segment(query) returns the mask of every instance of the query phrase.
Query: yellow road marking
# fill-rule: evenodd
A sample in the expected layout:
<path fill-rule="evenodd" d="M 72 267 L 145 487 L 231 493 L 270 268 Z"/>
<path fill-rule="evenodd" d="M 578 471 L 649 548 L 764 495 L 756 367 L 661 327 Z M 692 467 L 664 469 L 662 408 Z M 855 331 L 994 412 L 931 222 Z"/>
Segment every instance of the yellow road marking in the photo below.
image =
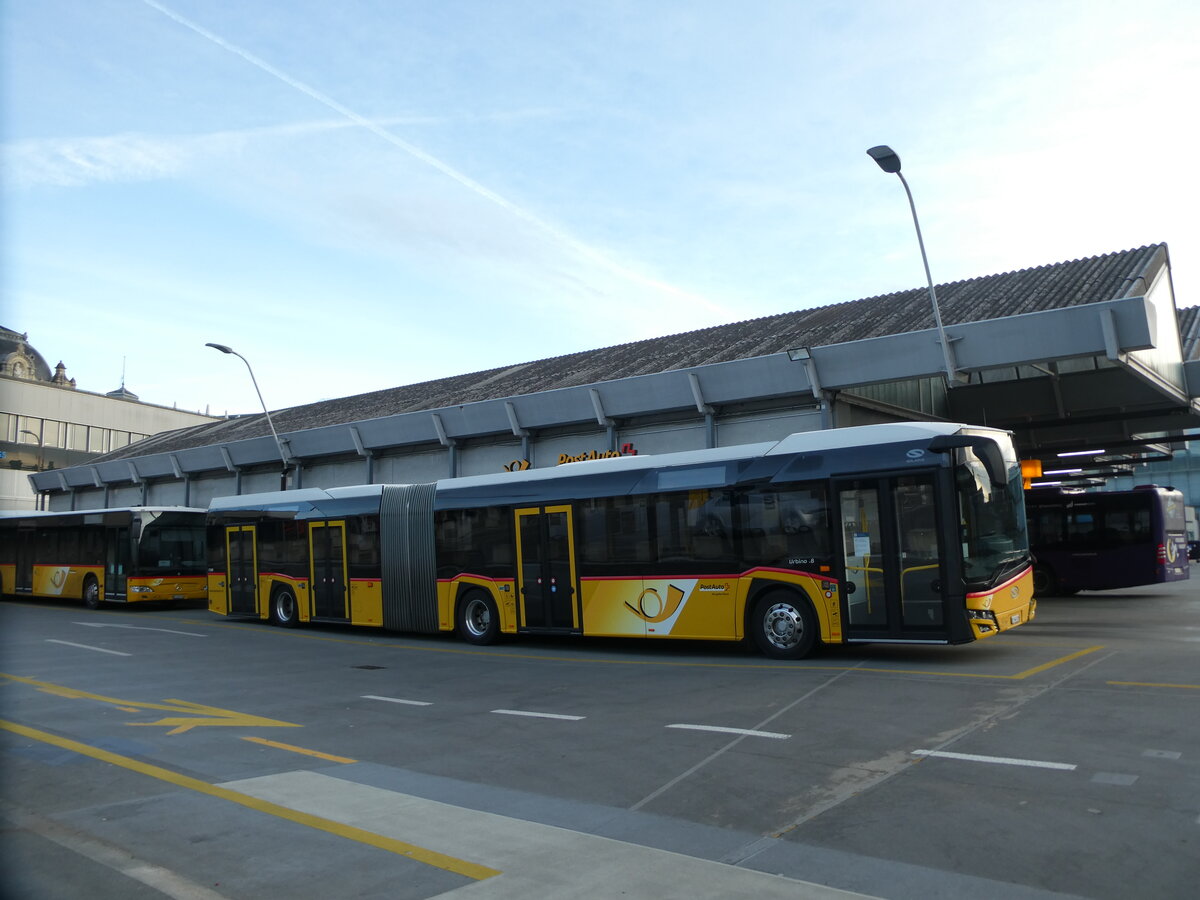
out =
<path fill-rule="evenodd" d="M 1097 651 L 1105 648 L 1103 645 L 1100 645 L 1087 648 L 1035 667 L 1018 674 L 1010 677 L 1015 680 L 1020 680 L 1039 673 Z"/>
<path fill-rule="evenodd" d="M 431 866 L 476 880 L 482 880 L 502 873 L 497 870 L 351 826 L 266 801 L 105 750 L 15 723 L 0 720 L 0 729 L 65 749 L 184 788 L 231 802 L 282 819 L 403 856 Z"/>
<path fill-rule="evenodd" d="M 257 737 L 243 736 L 243 740 L 279 749 L 346 764 L 355 763 L 357 760 L 290 745 Z"/>
<path fill-rule="evenodd" d="M 196 715 L 166 717 L 150 723 L 126 723 L 132 726 L 148 727 L 163 726 L 174 726 L 169 735 L 179 734 L 200 726 L 283 727 L 302 727 L 296 724 L 176 699 L 167 699 L 161 703 L 130 701 L 86 692 L 21 676 L 0 673 L 0 678 L 34 686 L 46 693 L 72 699 L 86 699 L 110 704 L 123 711 L 135 712 L 139 709 L 168 711 L 178 713 L 192 713 Z"/>
<path fill-rule="evenodd" d="M 1112 685 L 1133 686 L 1163 688 L 1196 689 L 1200 689 L 1200 684 L 1182 684 L 1160 683 L 1126 682 L 1128 681 L 1109 681 L 1108 684 Z"/>

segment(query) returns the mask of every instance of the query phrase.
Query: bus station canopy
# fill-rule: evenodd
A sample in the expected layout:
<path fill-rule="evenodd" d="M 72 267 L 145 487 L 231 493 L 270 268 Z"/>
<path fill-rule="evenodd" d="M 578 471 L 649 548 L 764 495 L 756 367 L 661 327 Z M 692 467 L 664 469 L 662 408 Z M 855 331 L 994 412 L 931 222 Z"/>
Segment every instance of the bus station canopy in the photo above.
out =
<path fill-rule="evenodd" d="M 603 429 L 692 417 L 710 422 L 734 410 L 819 410 L 825 427 L 910 419 L 961 422 L 1012 430 L 1023 457 L 1041 460 L 1045 469 L 1061 468 L 1066 454 L 1083 479 L 1123 472 L 1135 462 L 1160 459 L 1189 439 L 1200 438 L 1200 307 L 1176 310 L 1167 245 L 1156 245 L 940 285 L 936 289 L 953 371 L 947 367 L 925 287 L 274 411 L 271 417 L 291 459 L 306 464 L 341 457 L 368 458 L 425 446 L 452 448 L 468 442 L 521 438 L 580 425 Z M 263 414 L 239 416 L 152 436 L 85 465 L 31 475 L 35 490 L 51 493 L 280 465 L 280 453 Z"/>

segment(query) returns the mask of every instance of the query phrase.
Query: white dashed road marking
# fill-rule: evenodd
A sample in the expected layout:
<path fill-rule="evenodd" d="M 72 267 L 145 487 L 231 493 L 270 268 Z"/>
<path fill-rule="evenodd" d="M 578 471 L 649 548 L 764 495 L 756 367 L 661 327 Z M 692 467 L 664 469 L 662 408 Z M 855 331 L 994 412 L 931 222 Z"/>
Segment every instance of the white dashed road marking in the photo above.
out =
<path fill-rule="evenodd" d="M 362 695 L 362 699 L 368 699 L 398 704 L 416 706 L 432 706 L 430 702 L 388 697 L 373 695 Z"/>
<path fill-rule="evenodd" d="M 490 712 L 503 715 L 574 721 L 582 720 L 587 717 L 582 716 L 568 715 L 528 711 L 501 709 L 495 709 Z"/>
<path fill-rule="evenodd" d="M 47 639 L 47 642 L 100 652 L 115 655 L 129 657 L 133 654 L 101 648 L 67 641 L 52 639 Z"/>
<path fill-rule="evenodd" d="M 722 733 L 753 737 L 759 737 L 780 740 L 790 739 L 790 734 L 763 731 L 759 730 L 717 726 L 686 724 L 673 724 L 666 726 L 667 728 Z"/>
<path fill-rule="evenodd" d="M 1078 767 L 1073 764 L 980 755 L 957 753 L 946 751 L 915 750 L 911 753 L 917 756 L 942 758 L 985 763 L 1042 768 L 1055 770 L 1072 771 Z"/>

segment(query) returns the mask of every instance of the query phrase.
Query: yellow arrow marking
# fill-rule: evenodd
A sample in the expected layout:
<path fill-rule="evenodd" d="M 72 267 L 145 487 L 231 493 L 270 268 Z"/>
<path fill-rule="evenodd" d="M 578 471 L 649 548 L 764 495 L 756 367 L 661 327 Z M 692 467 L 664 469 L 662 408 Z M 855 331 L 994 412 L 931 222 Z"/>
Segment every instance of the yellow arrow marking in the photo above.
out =
<path fill-rule="evenodd" d="M 172 735 L 183 733 L 195 727 L 208 726 L 275 727 L 302 727 L 296 724 L 177 699 L 167 699 L 160 703 L 131 701 L 94 694 L 63 686 L 39 681 L 30 678 L 0 673 L 0 677 L 13 681 L 34 686 L 46 693 L 72 699 L 86 699 L 110 704 L 123 711 L 134 712 L 139 709 L 164 711 L 176 713 L 190 713 L 194 715 L 165 717 L 155 722 L 127 723 L 132 726 L 151 727 L 162 727 L 175 726 L 167 734 Z"/>

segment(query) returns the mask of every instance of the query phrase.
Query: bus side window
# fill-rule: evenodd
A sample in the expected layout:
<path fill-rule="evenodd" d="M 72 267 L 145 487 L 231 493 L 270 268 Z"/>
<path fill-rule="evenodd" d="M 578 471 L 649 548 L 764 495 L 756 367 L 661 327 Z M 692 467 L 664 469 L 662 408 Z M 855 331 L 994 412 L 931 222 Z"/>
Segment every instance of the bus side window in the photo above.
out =
<path fill-rule="evenodd" d="M 1088 510 L 1072 510 L 1068 512 L 1067 525 L 1067 538 L 1069 542 L 1083 546 L 1094 545 L 1098 538 L 1095 518 L 1092 512 Z"/>
<path fill-rule="evenodd" d="M 54 530 L 47 529 L 37 531 L 35 542 L 34 563 L 45 564 L 57 562 L 58 548 L 58 533 Z"/>
<path fill-rule="evenodd" d="M 79 535 L 75 529 L 68 529 L 62 534 L 60 543 L 59 554 L 62 561 L 66 563 L 73 563 L 79 559 L 79 552 L 80 548 Z"/>
<path fill-rule="evenodd" d="M 360 516 L 347 520 L 347 556 L 351 577 L 368 578 L 374 577 L 380 565 L 378 522 L 377 518 Z"/>
<path fill-rule="evenodd" d="M 808 569 L 831 564 L 830 549 L 829 516 L 824 488 L 820 486 L 751 490 L 742 497 L 741 536 L 743 559 L 749 565 L 775 565 Z"/>
<path fill-rule="evenodd" d="M 578 551 L 580 560 L 594 567 L 617 564 L 644 563 L 650 561 L 650 511 L 654 499 L 641 496 L 631 497 L 599 498 L 578 503 L 575 514 L 580 537 Z"/>
<path fill-rule="evenodd" d="M 500 507 L 442 511 L 435 515 L 438 570 L 440 577 L 452 577 L 465 573 L 495 577 L 511 577 L 514 561 L 510 514 Z"/>

